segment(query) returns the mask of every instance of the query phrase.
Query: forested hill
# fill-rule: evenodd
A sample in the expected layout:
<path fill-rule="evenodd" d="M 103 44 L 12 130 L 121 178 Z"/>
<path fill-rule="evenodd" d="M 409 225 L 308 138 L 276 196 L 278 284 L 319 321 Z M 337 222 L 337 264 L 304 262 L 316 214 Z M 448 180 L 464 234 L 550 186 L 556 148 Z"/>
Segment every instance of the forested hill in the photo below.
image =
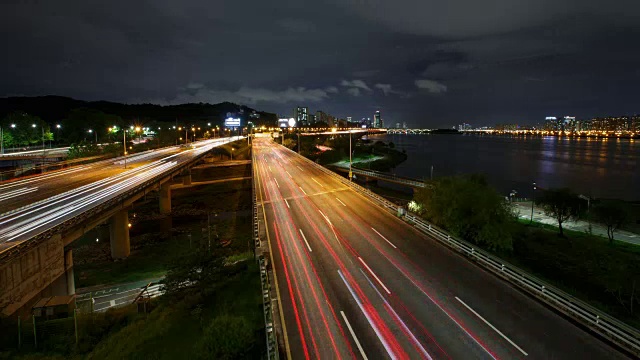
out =
<path fill-rule="evenodd" d="M 257 111 L 248 107 L 227 102 L 217 104 L 197 103 L 165 106 L 150 104 L 126 104 L 103 101 L 85 101 L 59 96 L 42 96 L 40 97 L 16 97 L 0 98 L 0 119 L 4 118 L 9 114 L 17 111 L 24 112 L 30 115 L 39 117 L 48 123 L 58 122 L 66 118 L 72 110 L 83 108 L 118 116 L 124 119 L 134 119 L 142 121 L 178 122 L 201 121 L 208 121 L 220 124 L 229 112 L 242 118 L 244 122 L 250 120 L 257 125 L 271 125 L 276 123 L 277 118 L 275 114 Z"/>

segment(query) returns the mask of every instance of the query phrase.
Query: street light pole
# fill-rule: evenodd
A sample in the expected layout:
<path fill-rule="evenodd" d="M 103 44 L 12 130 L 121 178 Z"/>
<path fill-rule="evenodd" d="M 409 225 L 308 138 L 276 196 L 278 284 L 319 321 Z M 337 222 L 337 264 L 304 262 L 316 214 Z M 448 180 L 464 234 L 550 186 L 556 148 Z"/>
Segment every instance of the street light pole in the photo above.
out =
<path fill-rule="evenodd" d="M 126 166 L 127 156 L 126 139 L 126 129 L 123 125 L 123 147 L 124 153 L 123 151 L 124 161 L 124 167 L 126 170 L 127 164 Z"/>
<path fill-rule="evenodd" d="M 352 181 L 352 175 L 353 177 L 352 170 L 352 143 L 351 128 L 349 131 L 349 137 L 350 143 L 349 141 L 350 147 L 349 156 L 350 160 L 349 165 L 349 181 Z"/>
<path fill-rule="evenodd" d="M 533 220 L 533 216 L 535 200 L 536 182 L 533 182 L 533 193 L 532 198 L 531 215 L 530 224 L 532 224 Z"/>

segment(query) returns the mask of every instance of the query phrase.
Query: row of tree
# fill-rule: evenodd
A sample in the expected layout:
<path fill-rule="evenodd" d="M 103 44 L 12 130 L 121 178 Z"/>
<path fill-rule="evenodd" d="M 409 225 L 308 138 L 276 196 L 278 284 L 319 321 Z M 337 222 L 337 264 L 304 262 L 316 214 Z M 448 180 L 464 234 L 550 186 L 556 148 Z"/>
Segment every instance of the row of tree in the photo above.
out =
<path fill-rule="evenodd" d="M 589 203 L 587 203 L 576 194 L 567 188 L 555 189 L 544 190 L 541 197 L 535 202 L 542 207 L 546 215 L 555 218 L 558 224 L 559 232 L 560 236 L 564 236 L 564 231 L 563 224 L 568 221 L 576 221 L 580 219 L 586 219 L 600 223 L 607 227 L 607 233 L 610 243 L 614 241 L 614 233 L 629 221 L 631 212 L 628 204 L 622 201 L 610 200 L 602 200 L 594 204 L 593 208 L 589 210 Z"/>
<path fill-rule="evenodd" d="M 505 201 L 503 196 L 489 186 L 484 175 L 466 175 L 462 176 L 441 178 L 432 182 L 432 187 L 421 189 L 413 197 L 418 206 L 418 211 L 423 217 L 463 238 L 492 249 L 501 250 L 511 250 L 513 241 L 513 231 L 517 218 L 510 203 Z M 546 215 L 556 219 L 560 236 L 565 236 L 563 225 L 569 220 L 587 219 L 607 226 L 609 241 L 613 242 L 615 232 L 630 220 L 630 210 L 627 204 L 621 201 L 606 200 L 598 201 L 589 209 L 588 204 L 569 189 L 545 189 L 536 200 L 536 204 L 541 207 Z"/>

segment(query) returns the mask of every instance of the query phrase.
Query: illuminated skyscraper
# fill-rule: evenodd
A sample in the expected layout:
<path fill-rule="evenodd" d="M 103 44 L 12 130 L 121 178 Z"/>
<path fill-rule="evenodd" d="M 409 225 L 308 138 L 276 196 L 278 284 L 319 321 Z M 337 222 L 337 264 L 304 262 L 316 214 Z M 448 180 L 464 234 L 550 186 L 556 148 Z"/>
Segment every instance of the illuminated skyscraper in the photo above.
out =
<path fill-rule="evenodd" d="M 308 111 L 308 107 L 302 107 L 298 106 L 298 107 L 294 109 L 294 119 L 295 119 L 298 126 L 308 126 L 309 124 Z"/>
<path fill-rule="evenodd" d="M 382 128 L 383 126 L 383 122 L 382 120 L 380 111 L 379 110 L 375 112 L 374 117 L 373 128 Z"/>

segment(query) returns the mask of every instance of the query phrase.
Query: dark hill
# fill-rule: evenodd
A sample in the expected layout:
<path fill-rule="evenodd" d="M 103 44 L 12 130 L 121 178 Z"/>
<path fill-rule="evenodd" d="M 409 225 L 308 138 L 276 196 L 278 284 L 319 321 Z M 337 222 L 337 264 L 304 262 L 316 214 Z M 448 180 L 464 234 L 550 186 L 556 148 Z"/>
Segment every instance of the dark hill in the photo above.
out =
<path fill-rule="evenodd" d="M 197 103 L 164 106 L 151 104 L 126 104 L 104 101 L 85 101 L 59 96 L 42 96 L 38 97 L 16 97 L 0 98 L 0 120 L 13 111 L 20 111 L 37 116 L 50 123 L 56 122 L 66 118 L 72 109 L 87 108 L 119 116 L 124 119 L 154 120 L 163 122 L 204 121 L 209 121 L 220 124 L 229 112 L 246 120 L 253 114 L 251 120 L 258 125 L 271 125 L 276 123 L 278 117 L 274 114 L 258 111 L 248 107 L 227 102 L 217 104 Z"/>

